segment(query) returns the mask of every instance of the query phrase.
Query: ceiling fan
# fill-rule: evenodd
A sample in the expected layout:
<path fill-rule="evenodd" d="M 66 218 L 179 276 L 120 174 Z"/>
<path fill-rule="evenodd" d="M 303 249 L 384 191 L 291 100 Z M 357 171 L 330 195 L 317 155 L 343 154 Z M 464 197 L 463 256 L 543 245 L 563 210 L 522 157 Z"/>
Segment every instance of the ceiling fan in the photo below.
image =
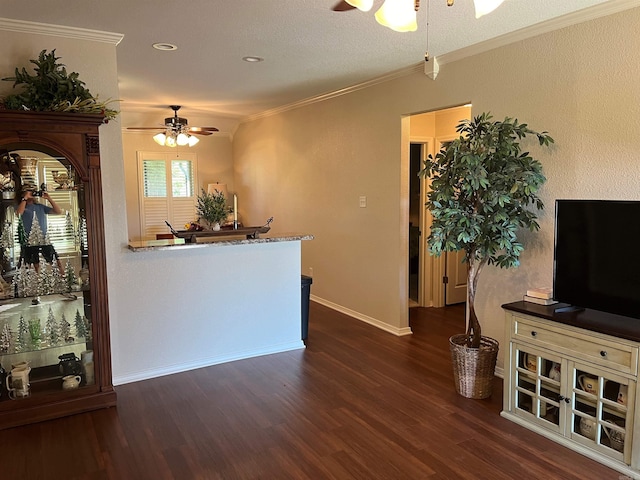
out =
<path fill-rule="evenodd" d="M 418 11 L 420 4 L 420 0 L 386 0 L 376 14 L 376 18 L 378 22 L 395 30 L 393 23 L 400 21 L 406 21 L 406 16 L 411 16 L 410 10 Z M 339 0 L 332 8 L 333 11 L 341 12 L 356 9 L 367 12 L 373 7 L 374 0 Z M 474 0 L 474 4 L 477 18 L 487 14 L 496 9 L 505 0 Z M 455 0 L 446 0 L 447 6 L 453 6 Z M 412 27 L 397 31 L 413 31 Z"/>
<path fill-rule="evenodd" d="M 129 130 L 155 130 L 160 132 L 152 137 L 158 144 L 171 147 L 188 145 L 193 147 L 200 140 L 193 135 L 201 135 L 208 136 L 220 130 L 215 127 L 204 127 L 188 126 L 188 119 L 178 116 L 178 112 L 181 107 L 180 105 L 171 105 L 170 107 L 174 112 L 174 116 L 165 118 L 164 121 L 164 126 L 152 127 L 128 127 Z"/>

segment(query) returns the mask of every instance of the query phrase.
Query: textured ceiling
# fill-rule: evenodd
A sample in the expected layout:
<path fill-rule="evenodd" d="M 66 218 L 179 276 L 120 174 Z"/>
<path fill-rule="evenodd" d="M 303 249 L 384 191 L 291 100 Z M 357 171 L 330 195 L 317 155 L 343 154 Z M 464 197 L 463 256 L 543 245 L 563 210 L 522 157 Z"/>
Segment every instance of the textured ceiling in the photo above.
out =
<path fill-rule="evenodd" d="M 377 0 L 371 12 L 352 11 L 339 13 L 330 10 L 337 0 L 34 0 L 26 1 L 0 0 L 0 17 L 124 34 L 124 38 L 117 48 L 120 94 L 123 125 L 154 126 L 172 112 L 166 107 L 171 104 L 183 104 L 181 115 L 189 118 L 191 124 L 218 126 L 224 134 L 232 132 L 239 121 L 245 117 L 305 99 L 351 86 L 421 62 L 428 44 L 430 54 L 436 56 L 460 50 L 480 42 L 597 5 L 614 4 L 629 8 L 640 3 L 632 0 L 508 0 L 494 12 L 480 19 L 475 18 L 472 0 L 456 0 L 454 6 L 446 7 L 446 0 L 422 0 L 418 18 L 418 32 L 398 33 L 376 24 L 373 13 L 382 0 Z M 156 41 L 178 45 L 177 51 L 163 52 L 151 48 Z M 250 64 L 241 60 L 245 56 L 263 56 L 264 62 Z M 64 61 L 65 52 L 57 51 Z"/>

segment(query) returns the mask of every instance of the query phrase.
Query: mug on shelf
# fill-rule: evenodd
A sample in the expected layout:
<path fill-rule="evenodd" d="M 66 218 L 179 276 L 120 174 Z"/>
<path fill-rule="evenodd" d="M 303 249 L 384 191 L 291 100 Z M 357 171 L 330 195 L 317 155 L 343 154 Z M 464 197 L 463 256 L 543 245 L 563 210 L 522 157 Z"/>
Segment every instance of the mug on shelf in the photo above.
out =
<path fill-rule="evenodd" d="M 616 402 L 623 405 L 627 405 L 628 391 L 628 385 L 624 385 L 620 384 L 619 390 Z"/>
<path fill-rule="evenodd" d="M 9 397 L 12 399 L 28 397 L 30 394 L 29 374 L 31 370 L 28 364 L 14 367 L 6 378 L 6 385 Z"/>
<path fill-rule="evenodd" d="M 625 433 L 614 429 L 603 426 L 603 430 L 606 435 L 609 439 L 610 444 L 612 448 L 618 451 L 622 452 L 624 449 Z M 609 420 L 606 420 L 607 423 L 615 424 Z"/>
<path fill-rule="evenodd" d="M 549 372 L 548 377 L 552 380 L 559 382 L 560 382 L 561 378 L 561 369 L 560 364 L 556 362 L 552 362 L 552 365 Z"/>
<path fill-rule="evenodd" d="M 587 438 L 591 439 L 595 441 L 596 435 L 597 422 L 591 418 L 581 417 L 579 425 L 580 434 Z"/>
<path fill-rule="evenodd" d="M 81 377 L 78 375 L 69 375 L 62 378 L 63 382 L 62 386 L 63 390 L 68 390 L 77 389 L 79 386 L 81 381 Z"/>
<path fill-rule="evenodd" d="M 530 371 L 535 372 L 537 372 L 537 356 L 527 353 L 525 353 L 524 358 L 525 368 Z"/>
<path fill-rule="evenodd" d="M 581 389 L 588 393 L 594 395 L 598 395 L 598 378 L 594 377 L 584 374 L 583 374 L 578 377 L 578 383 Z"/>

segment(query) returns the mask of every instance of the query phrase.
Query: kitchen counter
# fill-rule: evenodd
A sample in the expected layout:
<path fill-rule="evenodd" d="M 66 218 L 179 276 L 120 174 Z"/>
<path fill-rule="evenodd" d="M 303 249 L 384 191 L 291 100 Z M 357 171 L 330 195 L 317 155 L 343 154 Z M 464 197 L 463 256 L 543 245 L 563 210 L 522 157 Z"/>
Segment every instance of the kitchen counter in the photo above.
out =
<path fill-rule="evenodd" d="M 242 245 L 293 241 L 310 240 L 314 239 L 313 235 L 306 234 L 288 233 L 268 235 L 262 236 L 258 238 L 247 238 L 243 235 L 235 235 L 231 232 L 229 235 L 207 238 L 199 238 L 196 243 L 188 243 L 182 238 L 130 242 L 128 245 L 129 250 L 136 252 L 145 251 L 153 251 L 157 250 L 195 248 L 218 247 L 236 245 Z"/>
<path fill-rule="evenodd" d="M 302 240 L 314 239 L 312 235 L 268 232 L 254 239 L 236 235 L 197 238 L 196 243 L 186 243 L 184 239 L 156 240 L 144 242 L 131 242 L 128 246 L 133 267 L 127 276 L 110 275 L 110 281 L 117 281 L 125 293 L 122 302 L 131 307 L 119 314 L 128 317 L 127 332 L 113 353 L 114 371 L 124 373 L 114 376 L 114 384 L 118 385 L 240 359 L 304 348 L 301 319 L 301 258 Z M 146 295 L 141 295 L 140 285 L 145 285 Z M 154 320 L 140 323 L 141 318 Z"/>

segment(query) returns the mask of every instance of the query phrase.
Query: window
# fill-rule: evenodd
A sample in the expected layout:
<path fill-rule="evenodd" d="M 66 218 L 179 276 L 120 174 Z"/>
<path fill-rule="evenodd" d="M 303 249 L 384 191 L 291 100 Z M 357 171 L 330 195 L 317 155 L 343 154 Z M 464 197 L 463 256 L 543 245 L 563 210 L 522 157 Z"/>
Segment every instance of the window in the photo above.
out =
<path fill-rule="evenodd" d="M 170 223 L 176 230 L 183 229 L 184 224 L 194 220 L 196 199 L 195 190 L 196 179 L 195 174 L 197 163 L 196 154 L 182 154 L 177 159 L 175 153 L 160 153 L 138 152 L 138 157 L 141 234 L 143 238 L 155 238 L 156 233 L 167 233 L 167 227 L 165 221 Z"/>

